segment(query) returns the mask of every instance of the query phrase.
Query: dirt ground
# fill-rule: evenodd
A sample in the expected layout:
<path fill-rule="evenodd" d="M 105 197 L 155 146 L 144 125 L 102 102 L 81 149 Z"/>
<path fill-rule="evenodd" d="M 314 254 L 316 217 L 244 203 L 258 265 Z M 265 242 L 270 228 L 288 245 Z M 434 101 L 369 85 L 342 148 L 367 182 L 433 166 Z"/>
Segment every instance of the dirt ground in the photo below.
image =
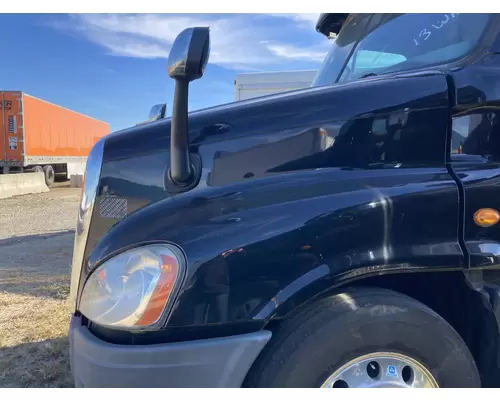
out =
<path fill-rule="evenodd" d="M 71 387 L 72 383 L 69 370 L 67 334 L 69 319 L 66 300 L 69 293 L 70 267 L 72 255 L 73 237 L 80 189 L 69 188 L 67 184 L 60 184 L 48 193 L 22 196 L 0 200 L 0 387 Z"/>

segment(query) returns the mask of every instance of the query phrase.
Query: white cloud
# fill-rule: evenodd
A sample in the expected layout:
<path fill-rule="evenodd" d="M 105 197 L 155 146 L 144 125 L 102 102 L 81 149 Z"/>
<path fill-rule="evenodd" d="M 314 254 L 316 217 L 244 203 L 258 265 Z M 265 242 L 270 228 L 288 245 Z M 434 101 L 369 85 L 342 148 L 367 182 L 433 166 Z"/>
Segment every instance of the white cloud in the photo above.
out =
<path fill-rule="evenodd" d="M 312 49 L 308 49 L 298 48 L 292 45 L 268 45 L 268 49 L 272 52 L 277 56 L 282 58 L 296 60 L 306 60 L 320 62 L 323 60 L 326 54 L 326 51 L 321 51 Z"/>
<path fill-rule="evenodd" d="M 322 59 L 329 43 L 313 29 L 319 14 L 290 14 L 244 15 L 226 14 L 217 16 L 207 15 L 140 14 L 136 15 L 118 14 L 75 14 L 63 25 L 72 32 L 81 35 L 106 49 L 110 55 L 143 58 L 167 58 L 171 46 L 177 34 L 187 27 L 198 26 L 209 26 L 211 34 L 211 47 L 210 62 L 224 67 L 240 69 L 257 69 L 292 61 L 316 63 Z M 61 28 L 61 21 L 57 22 L 56 27 Z"/>
<path fill-rule="evenodd" d="M 310 28 L 311 26 L 314 30 L 315 27 L 320 14 L 318 13 L 293 13 L 285 14 L 287 13 L 283 13 L 279 14 L 270 14 L 276 17 L 280 17 L 287 18 L 303 23 L 302 26 L 306 28 Z"/>

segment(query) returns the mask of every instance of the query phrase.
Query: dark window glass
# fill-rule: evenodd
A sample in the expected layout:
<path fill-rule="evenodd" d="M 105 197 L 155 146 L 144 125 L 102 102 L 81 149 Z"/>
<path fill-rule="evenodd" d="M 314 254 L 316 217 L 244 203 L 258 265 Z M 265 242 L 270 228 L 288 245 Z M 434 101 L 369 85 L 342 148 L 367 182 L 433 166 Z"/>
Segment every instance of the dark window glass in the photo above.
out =
<path fill-rule="evenodd" d="M 364 167 L 375 166 L 383 164 L 407 164 L 434 163 L 442 159 L 444 163 L 446 122 L 441 110 L 409 111 L 400 110 L 388 115 L 357 119 L 345 123 L 321 128 L 324 136 L 326 162 L 328 166 L 338 167 L 343 166 Z"/>
<path fill-rule="evenodd" d="M 345 82 L 358 79 L 366 75 L 408 70 L 446 63 L 462 58 L 472 50 L 482 35 L 489 21 L 490 14 L 365 14 L 355 15 L 345 23 L 318 73 L 313 83 L 314 86 L 332 84 L 338 81 Z M 349 57 L 348 62 L 339 80 L 339 73 Z"/>
<path fill-rule="evenodd" d="M 493 161 L 500 161 L 500 116 L 497 112 L 487 111 L 485 112 L 455 117 L 453 120 L 451 149 L 452 156 L 459 159 L 461 154 L 473 155 L 477 155 Z"/>

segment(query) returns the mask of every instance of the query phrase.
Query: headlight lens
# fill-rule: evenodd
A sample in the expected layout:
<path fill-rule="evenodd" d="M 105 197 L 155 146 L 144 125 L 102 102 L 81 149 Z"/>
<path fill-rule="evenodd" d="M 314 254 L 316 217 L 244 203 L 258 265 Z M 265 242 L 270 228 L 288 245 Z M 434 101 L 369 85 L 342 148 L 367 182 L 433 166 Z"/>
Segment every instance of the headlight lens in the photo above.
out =
<path fill-rule="evenodd" d="M 184 271 L 183 255 L 176 247 L 165 245 L 150 245 L 126 251 L 105 262 L 90 275 L 83 290 L 79 309 L 85 317 L 99 325 L 118 328 L 135 328 L 139 329 L 154 326 L 163 322 L 169 301 L 173 299 L 182 279 Z"/>

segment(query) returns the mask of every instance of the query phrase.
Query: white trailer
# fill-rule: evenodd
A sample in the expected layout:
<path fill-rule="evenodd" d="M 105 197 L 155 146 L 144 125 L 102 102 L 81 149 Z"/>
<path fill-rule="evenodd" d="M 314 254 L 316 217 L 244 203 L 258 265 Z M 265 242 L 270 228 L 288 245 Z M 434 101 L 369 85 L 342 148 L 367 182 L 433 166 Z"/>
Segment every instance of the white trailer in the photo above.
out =
<path fill-rule="evenodd" d="M 234 82 L 235 92 L 235 101 L 243 100 L 266 95 L 294 90 L 299 89 L 306 88 L 310 86 L 316 74 L 317 70 L 300 70 L 296 71 L 261 72 L 255 73 L 242 73 L 237 75 Z"/>

